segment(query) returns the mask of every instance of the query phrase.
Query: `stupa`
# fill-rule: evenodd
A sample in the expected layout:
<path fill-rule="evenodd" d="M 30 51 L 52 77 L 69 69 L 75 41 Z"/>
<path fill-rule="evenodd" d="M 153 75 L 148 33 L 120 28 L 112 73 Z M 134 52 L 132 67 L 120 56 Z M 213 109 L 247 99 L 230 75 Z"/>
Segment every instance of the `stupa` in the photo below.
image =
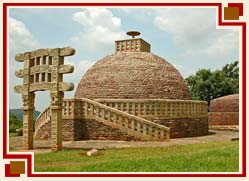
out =
<path fill-rule="evenodd" d="M 115 42 L 115 53 L 107 56 L 95 63 L 83 76 L 77 88 L 74 98 L 64 99 L 63 116 L 62 114 L 63 122 L 62 131 L 64 140 L 84 140 L 89 139 L 112 140 L 157 140 L 162 141 L 170 138 L 198 136 L 208 134 L 207 102 L 203 101 L 196 101 L 192 100 L 188 87 L 178 70 L 171 64 L 164 59 L 150 52 L 151 45 L 141 38 L 136 38 L 140 33 L 136 31 L 131 31 L 126 34 L 133 36 L 131 39 L 119 40 Z M 35 137 L 38 139 L 49 139 L 51 136 L 50 116 L 49 118 L 50 111 L 49 107 L 41 113 L 36 122 Z"/>
<path fill-rule="evenodd" d="M 234 94 L 230 95 L 224 96 L 211 100 L 210 105 L 210 111 L 208 115 L 209 122 L 209 126 L 211 127 L 228 126 L 238 126 L 239 124 L 239 94 Z"/>

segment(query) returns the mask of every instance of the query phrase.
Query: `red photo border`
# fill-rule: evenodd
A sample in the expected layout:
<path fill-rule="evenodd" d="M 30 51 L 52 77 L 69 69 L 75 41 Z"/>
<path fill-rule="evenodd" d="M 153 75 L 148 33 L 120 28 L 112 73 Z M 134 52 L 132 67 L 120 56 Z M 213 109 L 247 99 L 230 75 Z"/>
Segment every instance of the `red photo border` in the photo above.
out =
<path fill-rule="evenodd" d="M 245 177 L 246 175 L 246 22 L 222 22 L 222 3 L 3 3 L 3 68 L 3 159 L 27 159 L 27 173 L 26 171 L 28 177 Z M 32 173 L 32 154 L 13 154 L 7 153 L 7 115 L 7 107 L 8 109 L 7 100 L 7 83 L 8 79 L 7 74 L 7 23 L 7 8 L 13 6 L 46 6 L 44 7 L 53 6 L 87 6 L 114 6 L 112 7 L 119 6 L 124 7 L 131 6 L 144 7 L 149 6 L 153 7 L 158 6 L 164 7 L 171 6 L 181 6 L 192 7 L 190 6 L 199 7 L 214 7 L 218 8 L 218 26 L 242 26 L 242 130 L 241 128 L 242 134 L 242 173 L 237 173 L 231 174 L 227 173 L 207 174 L 208 173 L 202 174 L 203 173 L 197 174 L 181 174 L 183 173 L 175 174 L 157 173 L 153 174 L 139 173 L 140 174 L 110 173 L 93 174 L 89 173 L 69 174 L 58 173 L 60 174 L 46 173 L 42 174 Z"/>

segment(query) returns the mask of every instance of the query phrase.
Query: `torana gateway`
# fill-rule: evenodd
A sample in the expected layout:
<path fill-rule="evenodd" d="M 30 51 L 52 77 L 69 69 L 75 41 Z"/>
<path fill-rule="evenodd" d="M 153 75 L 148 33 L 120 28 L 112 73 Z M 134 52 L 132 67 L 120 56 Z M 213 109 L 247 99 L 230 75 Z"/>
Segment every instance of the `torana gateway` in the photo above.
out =
<path fill-rule="evenodd" d="M 187 85 L 182 77 L 176 68 L 162 58 L 150 52 L 150 44 L 140 38 L 134 38 L 140 32 L 127 32 L 134 37 L 131 39 L 116 41 L 115 53 L 107 56 L 100 60 L 91 67 L 82 78 L 77 88 L 74 98 L 67 98 L 63 100 L 62 113 L 62 140 L 140 140 L 163 141 L 173 138 L 199 136 L 208 134 L 207 102 L 191 100 L 191 96 Z M 37 139 L 51 139 L 51 120 L 53 120 L 51 113 L 51 104 L 39 115 L 35 123 L 35 130 L 34 137 Z"/>

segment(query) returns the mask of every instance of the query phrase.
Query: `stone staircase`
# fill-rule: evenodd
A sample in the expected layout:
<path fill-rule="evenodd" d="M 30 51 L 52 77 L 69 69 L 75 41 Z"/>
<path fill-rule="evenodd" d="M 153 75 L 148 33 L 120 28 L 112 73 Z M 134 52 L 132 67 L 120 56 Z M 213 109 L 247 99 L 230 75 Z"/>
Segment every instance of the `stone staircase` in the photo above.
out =
<path fill-rule="evenodd" d="M 37 118 L 35 124 L 35 131 L 34 135 L 35 139 L 37 137 L 44 139 L 48 138 L 50 133 L 50 132 L 46 131 L 51 128 L 50 111 L 50 107 L 48 106 L 44 111 L 40 113 L 40 114 Z"/>
<path fill-rule="evenodd" d="M 89 99 L 84 98 L 82 99 L 64 99 L 63 113 L 62 118 L 65 119 L 80 119 L 84 120 L 89 119 L 93 119 L 97 121 L 113 128 L 119 129 L 120 131 L 136 138 L 139 140 L 152 141 L 165 141 L 169 139 L 170 135 L 170 130 L 169 128 L 142 118 L 103 104 Z M 35 138 L 39 135 L 42 136 L 43 132 L 46 136 L 46 131 L 50 123 L 50 108 L 48 107 L 40 114 L 36 121 L 35 128 Z"/>

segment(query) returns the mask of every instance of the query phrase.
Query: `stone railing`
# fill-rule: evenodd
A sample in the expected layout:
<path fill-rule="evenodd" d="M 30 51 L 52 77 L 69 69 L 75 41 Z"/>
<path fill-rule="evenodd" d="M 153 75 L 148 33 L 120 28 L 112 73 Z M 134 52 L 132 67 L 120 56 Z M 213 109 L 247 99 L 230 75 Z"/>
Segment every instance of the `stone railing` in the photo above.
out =
<path fill-rule="evenodd" d="M 129 134 L 142 139 L 147 140 L 167 140 L 169 136 L 170 129 L 162 125 L 153 122 L 151 121 L 159 119 L 186 118 L 194 118 L 207 117 L 207 103 L 204 101 L 178 100 L 158 99 L 151 100 L 119 99 L 102 99 L 92 100 L 84 98 L 80 99 L 70 98 L 72 99 L 64 99 L 63 104 L 63 109 L 62 116 L 63 120 L 71 120 L 94 119 L 105 124 L 124 131 Z M 50 120 L 50 109 L 46 108 L 39 116 L 36 122 L 35 129 L 37 131 L 43 125 Z"/>
<path fill-rule="evenodd" d="M 102 122 L 107 125 L 118 128 L 122 130 L 123 130 L 129 134 L 142 139 L 143 140 L 168 140 L 169 138 L 170 133 L 170 129 L 166 127 L 161 125 L 130 114 L 102 104 L 92 100 L 87 99 L 83 98 L 85 99 L 80 99 L 83 101 L 84 107 L 84 115 L 85 119 L 94 119 Z"/>
<path fill-rule="evenodd" d="M 85 113 L 84 108 L 84 101 L 83 103 L 82 99 L 69 98 L 70 99 L 64 99 L 63 101 L 63 105 L 62 118 L 65 119 L 71 119 L 69 120 L 76 119 L 83 119 L 85 118 L 84 113 Z"/>
<path fill-rule="evenodd" d="M 125 132 L 142 140 L 168 140 L 170 135 L 170 129 L 166 127 L 161 125 L 130 114 L 110 107 L 89 99 L 84 98 L 82 99 L 64 99 L 63 108 L 62 118 L 70 120 L 81 119 L 94 119 L 112 127 L 117 128 Z M 49 108 L 41 113 L 36 122 L 36 130 L 37 132 L 41 125 L 50 120 L 49 113 Z"/>
<path fill-rule="evenodd" d="M 50 107 L 51 106 L 47 107 L 44 111 L 40 113 L 36 120 L 35 125 L 35 136 L 37 132 L 37 130 L 39 130 L 42 125 L 49 121 L 50 121 L 50 114 L 51 116 L 50 111 Z"/>
<path fill-rule="evenodd" d="M 134 115 L 145 118 L 150 120 L 153 119 L 161 119 L 182 118 L 188 118 L 203 117 L 207 116 L 207 102 L 203 101 L 183 100 L 161 99 L 106 99 L 98 99 L 94 100 L 100 103 L 128 113 Z"/>

